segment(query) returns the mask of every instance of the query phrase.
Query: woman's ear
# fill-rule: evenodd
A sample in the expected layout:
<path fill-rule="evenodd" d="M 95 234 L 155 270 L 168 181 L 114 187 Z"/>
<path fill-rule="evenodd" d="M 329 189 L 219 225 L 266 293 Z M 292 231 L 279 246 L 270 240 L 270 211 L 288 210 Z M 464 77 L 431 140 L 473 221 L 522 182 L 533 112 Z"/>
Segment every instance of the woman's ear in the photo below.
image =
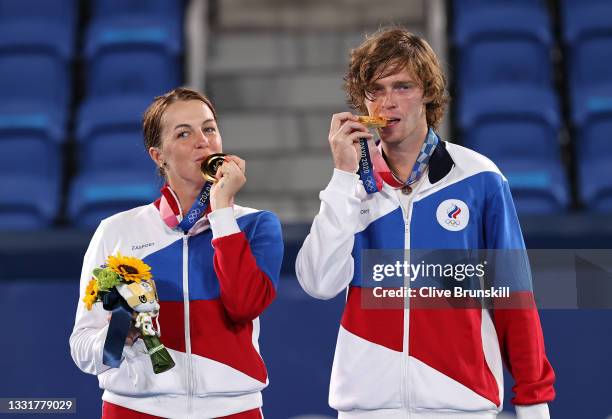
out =
<path fill-rule="evenodd" d="M 149 154 L 152 160 L 155 162 L 156 166 L 161 167 L 165 164 L 164 163 L 161 151 L 158 147 L 150 147 L 149 150 Z"/>

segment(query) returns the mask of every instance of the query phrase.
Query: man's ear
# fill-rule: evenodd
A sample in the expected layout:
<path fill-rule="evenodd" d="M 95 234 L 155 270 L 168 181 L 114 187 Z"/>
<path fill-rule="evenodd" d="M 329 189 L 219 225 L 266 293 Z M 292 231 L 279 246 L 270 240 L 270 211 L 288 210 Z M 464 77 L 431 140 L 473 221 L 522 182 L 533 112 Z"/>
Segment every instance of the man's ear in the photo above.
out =
<path fill-rule="evenodd" d="M 423 92 L 423 103 L 426 105 L 430 103 L 434 100 L 434 95 L 427 96 L 426 97 L 425 92 Z"/>

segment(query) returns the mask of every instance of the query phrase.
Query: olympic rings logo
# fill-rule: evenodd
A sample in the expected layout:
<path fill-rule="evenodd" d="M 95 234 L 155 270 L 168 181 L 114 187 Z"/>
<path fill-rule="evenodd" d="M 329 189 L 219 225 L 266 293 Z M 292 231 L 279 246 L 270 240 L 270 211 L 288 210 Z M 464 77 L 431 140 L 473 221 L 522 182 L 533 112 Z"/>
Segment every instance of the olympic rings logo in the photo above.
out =
<path fill-rule="evenodd" d="M 445 222 L 447 225 L 456 226 L 454 227 L 461 225 L 461 222 L 459 220 L 448 218 L 450 219 L 446 219 Z"/>
<path fill-rule="evenodd" d="M 188 218 L 190 222 L 194 222 L 198 217 L 201 212 L 202 211 L 198 208 L 197 208 L 188 214 Z"/>
<path fill-rule="evenodd" d="M 365 180 L 366 188 L 367 189 L 369 190 L 374 189 L 374 183 L 372 179 L 369 178 Z"/>

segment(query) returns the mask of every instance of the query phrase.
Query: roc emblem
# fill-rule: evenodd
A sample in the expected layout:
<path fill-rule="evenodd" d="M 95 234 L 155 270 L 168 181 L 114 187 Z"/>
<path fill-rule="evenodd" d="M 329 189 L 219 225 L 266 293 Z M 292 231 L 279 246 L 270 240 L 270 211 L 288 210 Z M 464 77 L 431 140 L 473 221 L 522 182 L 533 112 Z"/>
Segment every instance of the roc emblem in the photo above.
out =
<path fill-rule="evenodd" d="M 436 217 L 439 224 L 448 231 L 459 231 L 464 229 L 467 225 L 469 221 L 469 209 L 464 201 L 456 199 L 448 199 L 439 204 L 436 213 Z"/>

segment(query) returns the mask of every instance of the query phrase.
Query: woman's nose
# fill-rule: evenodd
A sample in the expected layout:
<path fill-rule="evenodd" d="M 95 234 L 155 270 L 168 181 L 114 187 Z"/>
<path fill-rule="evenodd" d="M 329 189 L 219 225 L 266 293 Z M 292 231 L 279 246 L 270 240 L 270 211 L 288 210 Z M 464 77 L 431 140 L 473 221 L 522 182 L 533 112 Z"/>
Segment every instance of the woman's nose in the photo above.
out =
<path fill-rule="evenodd" d="M 207 137 L 202 130 L 198 130 L 197 134 L 196 143 L 196 147 L 200 148 L 204 148 L 209 146 L 209 141 Z"/>

